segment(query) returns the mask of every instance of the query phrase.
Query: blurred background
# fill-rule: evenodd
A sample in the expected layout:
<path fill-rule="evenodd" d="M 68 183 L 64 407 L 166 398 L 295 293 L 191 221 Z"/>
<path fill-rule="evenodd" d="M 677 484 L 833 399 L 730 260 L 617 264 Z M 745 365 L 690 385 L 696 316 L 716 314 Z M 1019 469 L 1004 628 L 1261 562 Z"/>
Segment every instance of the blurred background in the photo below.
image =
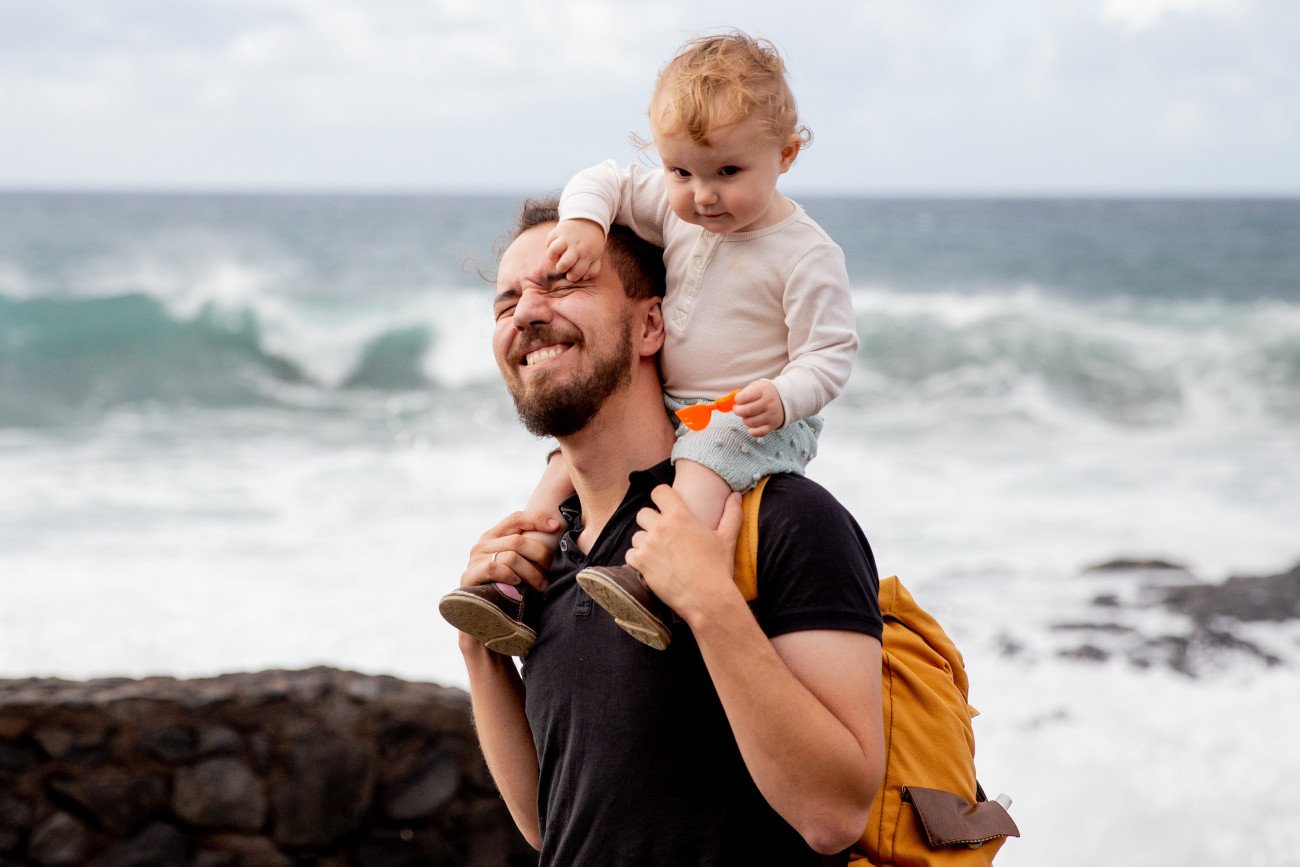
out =
<path fill-rule="evenodd" d="M 776 41 L 815 141 L 781 183 L 846 250 L 863 348 L 846 394 L 831 406 L 813 476 L 848 504 L 871 539 L 882 573 L 899 573 L 949 628 L 968 658 L 984 786 L 1011 794 L 1023 833 L 998 859 L 1004 865 L 1295 864 L 1300 814 L 1296 599 L 1282 596 L 1271 619 L 1193 616 L 1163 603 L 1168 586 L 1217 587 L 1228 577 L 1282 574 L 1300 558 L 1300 11 L 1278 0 L 993 0 L 971 3 L 401 2 L 364 5 L 353 0 L 3 1 L 0 24 L 0 677 L 203 674 L 322 664 L 464 685 L 453 635 L 434 610 L 478 534 L 525 500 L 546 447 L 519 429 L 490 357 L 488 302 L 495 247 L 523 196 L 557 192 L 574 170 L 606 158 L 656 164 L 634 147 L 656 72 L 685 38 L 732 26 Z"/>

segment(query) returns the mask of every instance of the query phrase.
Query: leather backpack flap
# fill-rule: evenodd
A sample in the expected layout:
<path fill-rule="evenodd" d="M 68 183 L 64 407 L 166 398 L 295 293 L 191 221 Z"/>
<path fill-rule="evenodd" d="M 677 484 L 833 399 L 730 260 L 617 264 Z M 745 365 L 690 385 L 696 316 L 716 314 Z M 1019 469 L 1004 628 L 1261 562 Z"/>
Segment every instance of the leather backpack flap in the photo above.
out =
<path fill-rule="evenodd" d="M 913 805 L 919 823 L 930 847 L 961 846 L 976 847 L 993 840 L 1001 840 L 1009 836 L 1019 837 L 1020 833 L 1015 822 L 1000 803 L 985 800 L 973 803 L 957 795 L 944 791 L 920 787 L 906 786 L 902 790 L 902 798 Z"/>

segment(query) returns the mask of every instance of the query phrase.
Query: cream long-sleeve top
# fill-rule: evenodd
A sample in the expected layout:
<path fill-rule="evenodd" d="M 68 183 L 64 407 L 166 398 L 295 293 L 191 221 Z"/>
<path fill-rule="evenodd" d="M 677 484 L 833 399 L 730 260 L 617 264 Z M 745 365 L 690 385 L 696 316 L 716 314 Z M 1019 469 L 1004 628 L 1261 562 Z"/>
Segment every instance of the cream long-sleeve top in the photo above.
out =
<path fill-rule="evenodd" d="M 612 160 L 578 173 L 562 191 L 560 219 L 583 218 L 598 223 L 607 233 L 612 222 L 630 227 L 641 238 L 663 247 L 668 289 L 663 305 L 666 335 L 661 361 L 665 392 L 677 398 L 715 397 L 759 379 L 771 379 L 781 396 L 787 424 L 816 414 L 841 392 L 850 375 L 859 345 L 843 252 L 797 203 L 792 214 L 776 224 L 751 232 L 715 234 L 679 219 L 669 206 L 663 172 L 632 165 L 622 169 Z"/>

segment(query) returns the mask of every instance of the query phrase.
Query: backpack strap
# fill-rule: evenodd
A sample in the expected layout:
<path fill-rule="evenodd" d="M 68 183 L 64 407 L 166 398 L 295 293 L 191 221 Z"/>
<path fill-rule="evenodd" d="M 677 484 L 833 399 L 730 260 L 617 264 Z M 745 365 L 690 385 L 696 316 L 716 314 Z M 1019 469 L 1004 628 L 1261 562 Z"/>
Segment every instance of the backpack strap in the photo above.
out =
<path fill-rule="evenodd" d="M 763 491 L 770 477 L 764 476 L 752 490 L 744 494 L 742 501 L 742 521 L 736 547 L 733 571 L 735 581 L 745 600 L 749 602 L 757 598 L 757 565 L 760 503 Z"/>

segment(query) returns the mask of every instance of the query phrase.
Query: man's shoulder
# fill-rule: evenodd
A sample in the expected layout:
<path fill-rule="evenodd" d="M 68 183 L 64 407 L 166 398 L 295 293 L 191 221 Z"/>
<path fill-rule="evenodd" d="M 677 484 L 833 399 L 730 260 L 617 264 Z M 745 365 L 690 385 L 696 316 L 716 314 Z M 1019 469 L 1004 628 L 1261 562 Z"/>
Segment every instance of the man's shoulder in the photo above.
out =
<path fill-rule="evenodd" d="M 793 545 L 805 549 L 826 546 L 838 553 L 846 547 L 870 550 L 866 537 L 856 519 L 838 499 L 820 484 L 805 476 L 793 474 L 778 474 L 770 477 L 762 495 L 759 513 L 759 544 L 761 549 L 771 551 Z"/>
<path fill-rule="evenodd" d="M 770 476 L 763 492 L 760 509 L 761 516 L 766 517 L 770 514 L 784 518 L 797 519 L 810 513 L 813 519 L 828 514 L 848 515 L 847 509 L 823 486 L 806 476 L 792 473 L 781 473 Z"/>
<path fill-rule="evenodd" d="M 865 534 L 849 511 L 823 486 L 801 475 L 773 475 L 764 489 L 760 506 L 757 548 L 758 596 L 756 616 L 769 637 L 790 632 L 827 629 L 861 632 L 880 638 L 882 626 L 877 599 L 879 581 L 874 557 Z"/>

